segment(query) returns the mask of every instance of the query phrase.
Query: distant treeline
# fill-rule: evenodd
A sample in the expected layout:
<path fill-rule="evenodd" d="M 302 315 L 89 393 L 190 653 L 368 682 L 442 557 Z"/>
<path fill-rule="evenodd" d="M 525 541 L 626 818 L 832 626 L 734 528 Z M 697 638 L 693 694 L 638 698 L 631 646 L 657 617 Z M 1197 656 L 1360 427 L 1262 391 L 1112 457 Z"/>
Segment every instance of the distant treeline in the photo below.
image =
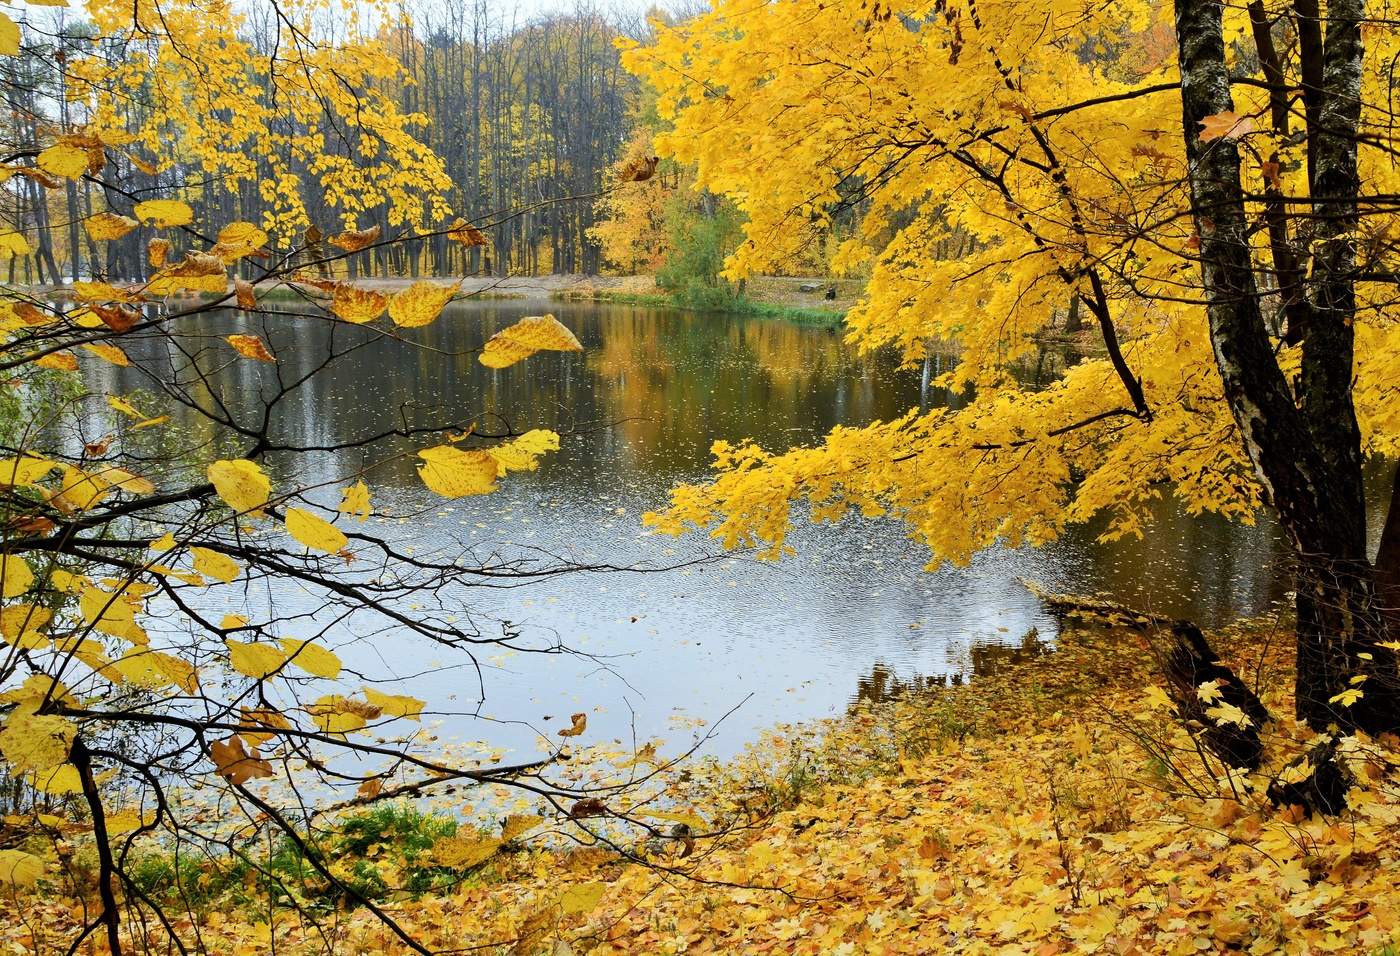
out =
<path fill-rule="evenodd" d="M 517 22 L 504 3 L 471 0 L 437 6 L 380 33 L 379 39 L 404 67 L 404 77 L 386 80 L 377 88 L 404 115 L 420 114 L 408 131 L 434 151 L 442 164 L 431 173 L 452 213 L 482 228 L 491 242 L 471 248 L 440 235 L 372 246 L 343 259 L 335 270 L 355 275 L 482 274 L 489 275 L 598 272 L 602 264 L 598 243 L 588 235 L 595 221 L 595 197 L 628 138 L 636 101 L 636 80 L 621 69 L 614 40 L 646 30 L 642 19 L 605 14 L 581 1 L 573 11 Z M 178 194 L 197 209 L 197 223 L 211 228 L 240 219 L 265 226 L 279 182 L 325 180 L 325 169 L 310 169 L 293 148 L 279 154 L 249 151 L 242 159 L 257 170 L 230 188 L 195 163 L 142 163 L 139 143 L 128 149 L 110 149 L 100 181 L 53 183 L 18 176 L 2 194 L 4 218 L 36 239 L 32 255 L 10 259 L 9 281 L 54 283 L 79 274 L 138 280 L 149 272 L 144 227 L 120 239 L 93 242 L 81 227 L 81 220 L 105 209 L 126 215 L 142 196 Z M 86 116 L 69 114 L 69 87 L 74 81 L 52 49 L 63 45 L 69 58 L 95 54 L 82 23 L 67 23 L 44 44 L 28 44 L 20 57 L 6 58 L 10 143 L 43 145 L 56 129 L 81 128 Z M 353 136 L 343 133 L 329 108 L 324 115 L 280 116 L 289 143 L 297 137 L 324 135 L 326 153 L 354 158 L 365 146 L 363 120 Z M 305 218 L 327 237 L 346 228 L 345 211 L 302 185 Z M 359 213 L 355 228 L 380 226 L 385 237 L 413 230 L 391 202 Z M 264 53 L 274 51 L 279 29 L 265 6 L 248 15 L 248 44 Z M 151 122 L 151 106 L 138 92 L 123 101 L 121 121 L 135 134 Z M 441 202 L 423 198 L 420 218 L 427 228 L 444 226 Z M 237 121 L 236 108 L 214 111 L 219 122 Z M 272 89 L 266 76 L 249 76 L 249 83 Z M 399 134 L 386 123 L 386 136 Z"/>

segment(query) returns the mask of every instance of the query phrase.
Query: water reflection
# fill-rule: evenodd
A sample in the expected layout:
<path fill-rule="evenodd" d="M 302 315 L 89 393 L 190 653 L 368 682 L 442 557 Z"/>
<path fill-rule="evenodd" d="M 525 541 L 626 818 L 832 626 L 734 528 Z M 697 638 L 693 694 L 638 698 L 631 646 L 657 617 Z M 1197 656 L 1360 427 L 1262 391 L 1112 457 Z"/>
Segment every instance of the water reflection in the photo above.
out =
<path fill-rule="evenodd" d="M 190 361 L 157 343 L 127 349 L 165 381 L 181 381 L 193 400 L 249 420 L 267 397 L 304 378 L 282 401 L 270 436 L 275 443 L 311 449 L 364 441 L 357 449 L 282 456 L 271 463 L 277 481 L 327 485 L 327 501 L 343 478 L 371 467 L 378 508 L 374 531 L 426 550 L 460 548 L 556 555 L 583 562 L 671 564 L 708 551 L 703 535 L 674 541 L 643 535 L 638 515 L 660 504 L 673 483 L 704 477 L 713 440 L 751 437 L 774 449 L 817 439 L 836 424 L 856 425 L 950 399 L 930 384 L 942 366 L 899 371 L 891 355 L 861 356 L 836 334 L 775 321 L 611 305 L 498 301 L 454 306 L 433 326 L 412 333 L 416 349 L 372 329 L 280 316 L 209 315 L 190 324 L 209 346 Z M 554 634 L 594 658 L 501 656 L 483 661 L 483 685 L 472 668 L 386 635 L 342 634 L 341 656 L 397 672 L 440 713 L 478 711 L 502 724 L 447 716 L 441 733 L 529 746 L 530 735 L 513 724 L 589 709 L 589 727 L 620 739 L 673 736 L 744 703 L 720 733 L 717 750 L 731 750 L 770 723 L 837 712 L 856 696 L 884 694 L 911 682 L 987 672 L 1005 654 L 1029 654 L 1028 635 L 1051 639 L 1056 625 L 1016 581 L 1022 576 L 1065 591 L 1094 588 L 1155 611 L 1215 622 L 1266 608 L 1282 591 L 1275 531 L 1189 516 L 1165 502 L 1142 539 L 1102 546 L 1089 526 L 1040 551 L 988 550 L 965 568 L 922 573 L 927 555 L 892 523 L 854 518 L 835 526 L 801 526 L 793 538 L 800 557 L 774 566 L 737 557 L 666 573 L 571 576 L 539 588 L 477 593 L 464 613 L 501 618 L 526 631 Z M 563 447 L 536 472 L 512 477 L 496 495 L 447 503 L 428 494 L 414 474 L 411 451 L 429 441 L 374 435 L 441 424 L 554 428 L 565 433 Z M 494 331 L 539 311 L 552 311 L 580 337 L 584 353 L 546 353 L 506 370 L 485 369 L 472 354 Z M 143 431 L 138 439 L 199 464 L 213 453 L 236 453 L 240 445 L 177 405 L 172 428 Z M 151 380 L 135 369 L 90 370 L 94 391 L 135 392 L 152 412 Z M 233 359 L 221 337 L 235 331 L 259 333 L 279 356 L 277 366 Z M 305 598 L 290 592 L 247 596 L 284 611 Z"/>

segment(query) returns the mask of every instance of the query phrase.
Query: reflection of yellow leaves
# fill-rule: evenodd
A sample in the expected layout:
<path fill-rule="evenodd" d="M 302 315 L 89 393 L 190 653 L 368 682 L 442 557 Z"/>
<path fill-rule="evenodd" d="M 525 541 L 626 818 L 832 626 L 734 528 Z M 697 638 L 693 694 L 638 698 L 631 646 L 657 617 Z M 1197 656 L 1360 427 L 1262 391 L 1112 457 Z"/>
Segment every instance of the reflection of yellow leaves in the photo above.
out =
<path fill-rule="evenodd" d="M 333 679 L 338 676 L 342 665 L 338 656 L 313 641 L 284 638 L 279 642 L 289 662 L 315 676 Z"/>
<path fill-rule="evenodd" d="M 237 512 L 260 513 L 260 509 L 267 503 L 271 490 L 270 481 L 257 463 L 244 459 L 216 460 L 207 467 L 206 474 L 221 499 Z"/>
<path fill-rule="evenodd" d="M 541 350 L 566 351 L 582 351 L 582 346 L 574 334 L 552 315 L 524 317 L 511 326 L 498 332 L 489 339 L 478 358 L 482 365 L 492 368 L 502 368 L 510 366 Z"/>
<path fill-rule="evenodd" d="M 365 686 L 363 690 L 368 703 L 384 716 L 419 719 L 426 702 L 411 696 L 386 694 Z"/>
<path fill-rule="evenodd" d="M 432 323 L 458 291 L 458 284 L 442 285 L 430 282 L 416 282 L 408 288 L 391 296 L 388 305 L 389 315 L 396 325 L 407 328 L 420 327 Z"/>
<path fill-rule="evenodd" d="M 286 528 L 289 534 L 299 542 L 309 548 L 334 554 L 344 550 L 348 544 L 348 539 L 341 531 L 325 520 L 306 510 L 289 506 L 286 510 Z"/>
<path fill-rule="evenodd" d="M 499 466 L 496 459 L 486 452 L 479 450 L 463 450 L 447 444 L 419 451 L 418 455 L 425 462 L 418 467 L 418 474 L 428 488 L 440 495 L 453 498 L 490 493 L 495 490 Z"/>

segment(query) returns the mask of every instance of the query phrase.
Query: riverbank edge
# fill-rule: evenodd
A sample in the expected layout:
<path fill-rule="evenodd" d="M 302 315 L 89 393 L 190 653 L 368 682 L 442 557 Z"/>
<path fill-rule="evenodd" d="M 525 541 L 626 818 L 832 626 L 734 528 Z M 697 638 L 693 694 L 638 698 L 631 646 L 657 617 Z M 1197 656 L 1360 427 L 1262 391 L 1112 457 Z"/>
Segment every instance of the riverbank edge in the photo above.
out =
<path fill-rule="evenodd" d="M 703 307 L 684 304 L 667 295 L 618 292 L 606 290 L 593 290 L 577 292 L 559 292 L 551 296 L 554 300 L 573 302 L 581 301 L 669 309 L 702 313 L 755 316 L 786 321 L 797 325 L 834 330 L 844 327 L 845 311 L 783 306 L 741 298 L 721 307 Z"/>
<path fill-rule="evenodd" d="M 1029 633 L 1022 649 L 971 682 L 919 688 L 869 688 L 849 714 L 777 729 L 746 754 L 719 767 L 718 788 L 694 811 L 722 832 L 693 831 L 694 847 L 672 835 L 646 851 L 654 869 L 597 846 L 569 850 L 518 848 L 454 890 L 393 901 L 385 909 L 432 951 L 486 940 L 511 953 L 797 954 L 1037 953 L 1365 952 L 1390 956 L 1400 935 L 1400 889 L 1393 878 L 1400 855 L 1400 799 L 1383 775 L 1367 775 L 1346 818 L 1308 820 L 1245 789 L 1240 778 L 1174 777 L 1197 759 L 1189 735 L 1161 704 L 1155 658 L 1141 630 L 1067 622 L 1050 653 Z M 407 952 L 388 929 L 364 909 L 337 915 L 332 936 L 289 913 L 269 926 L 251 915 L 220 908 L 201 940 L 219 951 L 245 951 L 271 932 L 283 954 Z M 1290 713 L 1292 654 L 1287 620 L 1237 623 L 1210 636 L 1223 660 L 1250 679 L 1275 714 Z M 1306 746 L 1310 733 L 1281 717 L 1269 740 Z M 395 867 L 387 848 L 378 865 Z"/>

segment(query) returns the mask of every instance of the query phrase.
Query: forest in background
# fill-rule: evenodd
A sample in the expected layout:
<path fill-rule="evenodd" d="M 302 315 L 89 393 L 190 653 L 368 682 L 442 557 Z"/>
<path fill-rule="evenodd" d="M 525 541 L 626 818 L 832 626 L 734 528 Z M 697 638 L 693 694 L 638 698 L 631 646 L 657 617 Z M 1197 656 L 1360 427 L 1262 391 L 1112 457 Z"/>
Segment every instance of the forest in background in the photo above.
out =
<path fill-rule="evenodd" d="M 276 133 L 293 148 L 287 154 L 247 153 L 249 167 L 212 175 L 199 161 L 159 163 L 140 146 L 153 135 L 180 136 L 172 122 L 162 131 L 153 99 L 139 81 L 117 118 L 134 140 L 131 150 L 112 156 L 102 181 L 28 178 L 0 198 L 5 218 L 35 240 L 29 254 L 10 258 L 6 281 L 57 284 L 80 276 L 143 280 L 151 270 L 145 250 L 155 231 L 146 226 L 107 241 L 86 233 L 80 223 L 104 211 L 127 216 L 141 199 L 176 191 L 190 201 L 199 222 L 253 221 L 290 243 L 304 239 L 308 225 L 326 237 L 342 230 L 372 230 L 397 239 L 347 254 L 329 267 L 352 278 L 439 275 L 653 274 L 671 264 L 678 287 L 698 273 L 701 287 L 724 287 L 716 302 L 732 295 L 716 275 L 741 236 L 733 205 L 693 189 L 694 174 L 668 162 L 636 181 L 658 123 L 640 82 L 620 67 L 617 39 L 646 40 L 650 18 L 675 19 L 657 11 L 606 11 L 583 0 L 564 11 L 530 18 L 476 1 L 399 11 L 400 21 L 380 28 L 377 39 L 402 72 L 377 78 L 374 93 L 406 119 L 405 125 L 424 149 L 397 201 L 358 211 L 334 189 L 333 174 L 360 176 L 354 165 L 377 149 L 311 110 L 277 116 Z M 94 27 L 56 11 L 46 44 L 31 22 L 29 44 L 3 65 L 7 91 L 7 139 L 34 152 L 53 130 L 87 122 L 72 94 L 75 76 L 60 65 L 93 52 Z M 417 227 L 445 209 L 482 231 L 486 242 L 469 246 Z M 249 50 L 267 56 L 281 40 L 280 25 L 263 11 L 251 12 L 245 30 Z M 206 117 L 236 130 L 236 111 L 225 107 Z M 270 92 L 274 77 L 248 76 L 256 95 Z M 97 49 L 116 63 L 130 52 L 108 42 Z M 344 159 L 344 170 L 328 168 L 327 157 Z M 383 137 L 397 133 L 386 114 Z M 319 180 L 322 190 L 290 186 Z"/>

